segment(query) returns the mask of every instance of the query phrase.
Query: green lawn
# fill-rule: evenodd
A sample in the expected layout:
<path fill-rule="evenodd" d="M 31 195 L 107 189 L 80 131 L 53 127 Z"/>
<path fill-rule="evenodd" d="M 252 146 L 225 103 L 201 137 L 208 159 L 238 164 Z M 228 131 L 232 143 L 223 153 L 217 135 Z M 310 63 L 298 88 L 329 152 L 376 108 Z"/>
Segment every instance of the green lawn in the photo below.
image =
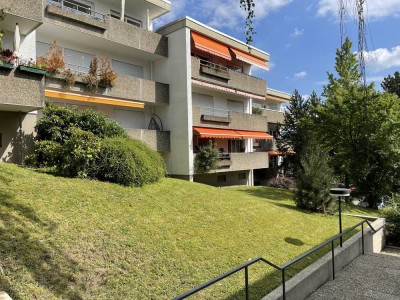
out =
<path fill-rule="evenodd" d="M 4 289 L 15 299 L 169 299 L 228 270 L 257 256 L 261 256 L 278 264 L 284 263 L 337 233 L 337 217 L 307 213 L 296 208 L 288 191 L 262 187 L 247 188 L 239 187 L 222 189 L 173 179 L 165 179 L 158 183 L 140 188 L 127 188 L 116 185 L 86 180 L 61 178 L 28 170 L 12 165 L 0 163 L 0 290 Z M 243 273 L 239 273 L 193 298 L 195 299 L 243 299 Z M 279 284 L 280 275 L 261 264 L 250 268 L 251 292 L 254 299 L 264 295 Z M 355 224 L 359 219 L 344 217 L 345 228 Z M 290 275 L 310 262 L 310 258 L 290 270 Z M 369 216 L 374 212 L 366 211 Z"/>

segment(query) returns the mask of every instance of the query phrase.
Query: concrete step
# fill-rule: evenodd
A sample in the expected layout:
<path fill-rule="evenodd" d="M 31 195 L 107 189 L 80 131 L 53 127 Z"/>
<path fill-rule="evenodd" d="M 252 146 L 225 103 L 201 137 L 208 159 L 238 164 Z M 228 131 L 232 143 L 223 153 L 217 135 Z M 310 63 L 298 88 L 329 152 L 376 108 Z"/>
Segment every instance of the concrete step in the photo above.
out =
<path fill-rule="evenodd" d="M 361 299 L 400 300 L 400 257 L 393 255 L 387 255 L 384 250 L 383 253 L 360 256 L 340 272 L 336 274 L 336 279 L 328 282 L 306 299 L 312 300 L 321 299 L 347 299 L 356 300 Z"/>

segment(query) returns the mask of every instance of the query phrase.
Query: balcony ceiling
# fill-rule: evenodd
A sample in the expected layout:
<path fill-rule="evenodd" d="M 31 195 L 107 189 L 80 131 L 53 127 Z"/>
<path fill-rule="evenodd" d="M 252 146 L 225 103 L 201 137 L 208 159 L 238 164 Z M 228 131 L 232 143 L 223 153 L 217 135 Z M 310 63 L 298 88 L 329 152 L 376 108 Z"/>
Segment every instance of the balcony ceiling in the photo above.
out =
<path fill-rule="evenodd" d="M 111 59 L 113 54 L 124 57 L 132 57 L 148 61 L 155 61 L 166 57 L 147 52 L 114 42 L 101 37 L 71 29 L 51 23 L 45 22 L 37 31 L 37 40 L 49 43 L 55 41 L 60 45 L 67 48 L 76 49 L 75 45 L 79 45 L 79 47 L 84 49 L 87 48 L 88 53 L 100 56 L 102 52 Z"/>
<path fill-rule="evenodd" d="M 26 35 L 33 31 L 37 27 L 41 24 L 40 22 L 24 18 L 9 14 L 7 14 L 5 20 L 1 23 L 1 27 L 0 28 L 6 30 L 4 31 L 9 31 L 13 32 L 15 31 L 16 23 L 18 23 L 20 28 L 20 32 L 22 35 Z"/>
<path fill-rule="evenodd" d="M 149 9 L 151 19 L 154 19 L 170 11 L 171 5 L 169 1 L 159 0 L 125 0 L 125 11 L 128 16 L 130 12 L 142 12 L 145 14 L 147 9 Z M 107 0 L 112 2 L 114 7 L 120 7 L 121 3 L 121 0 Z"/>

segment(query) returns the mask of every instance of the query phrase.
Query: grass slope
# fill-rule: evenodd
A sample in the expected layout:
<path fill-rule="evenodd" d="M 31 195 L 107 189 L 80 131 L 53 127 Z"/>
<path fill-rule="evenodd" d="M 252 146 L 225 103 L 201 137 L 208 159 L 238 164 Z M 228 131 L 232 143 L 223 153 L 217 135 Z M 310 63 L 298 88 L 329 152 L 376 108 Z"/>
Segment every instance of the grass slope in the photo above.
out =
<path fill-rule="evenodd" d="M 15 299 L 169 299 L 242 263 L 257 256 L 262 256 L 278 264 L 284 263 L 337 233 L 337 217 L 307 213 L 297 209 L 291 200 L 291 194 L 286 191 L 262 187 L 247 188 L 243 187 L 223 189 L 172 179 L 165 179 L 158 183 L 140 188 L 126 188 L 117 185 L 86 180 L 61 178 L 28 170 L 12 165 L 0 163 L 0 290 L 4 289 Z M 239 273 L 193 298 L 243 299 L 243 274 Z M 260 297 L 278 285 L 280 276 L 267 267 L 261 265 L 250 268 L 251 295 Z M 345 216 L 344 223 L 347 228 L 360 220 Z M 310 263 L 310 259 L 291 269 L 292 273 Z"/>

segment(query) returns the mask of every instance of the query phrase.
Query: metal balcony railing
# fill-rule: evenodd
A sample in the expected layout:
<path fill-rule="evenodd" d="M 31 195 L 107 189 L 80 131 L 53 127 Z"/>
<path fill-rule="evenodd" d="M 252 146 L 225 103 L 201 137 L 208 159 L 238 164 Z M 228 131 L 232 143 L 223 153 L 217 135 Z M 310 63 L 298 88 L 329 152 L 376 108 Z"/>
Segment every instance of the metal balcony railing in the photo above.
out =
<path fill-rule="evenodd" d="M 88 6 L 80 5 L 74 2 L 70 2 L 65 0 L 47 0 L 48 5 L 52 5 L 68 11 L 72 12 L 76 14 L 88 16 L 89 17 L 100 21 L 105 22 L 106 18 L 106 15 L 100 13 L 93 10 L 89 7 Z"/>
<path fill-rule="evenodd" d="M 213 69 L 219 72 L 229 73 L 229 68 L 226 67 L 221 65 L 210 62 L 206 60 L 200 59 L 200 65 L 206 67 Z"/>

